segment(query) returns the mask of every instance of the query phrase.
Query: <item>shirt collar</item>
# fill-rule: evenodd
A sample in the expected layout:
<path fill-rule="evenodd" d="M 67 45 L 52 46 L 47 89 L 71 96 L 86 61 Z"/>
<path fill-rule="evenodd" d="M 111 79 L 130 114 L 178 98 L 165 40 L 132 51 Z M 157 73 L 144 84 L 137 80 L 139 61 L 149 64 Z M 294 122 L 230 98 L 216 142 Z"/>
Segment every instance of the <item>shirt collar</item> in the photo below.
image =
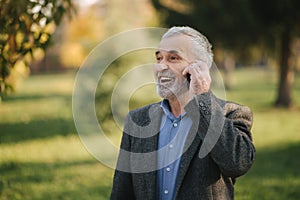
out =
<path fill-rule="evenodd" d="M 163 99 L 161 102 L 160 106 L 162 109 L 165 115 L 169 118 L 173 120 L 176 119 L 181 120 L 186 114 L 186 112 L 185 112 L 176 118 L 175 117 L 172 113 L 170 109 L 169 103 L 167 99 Z"/>

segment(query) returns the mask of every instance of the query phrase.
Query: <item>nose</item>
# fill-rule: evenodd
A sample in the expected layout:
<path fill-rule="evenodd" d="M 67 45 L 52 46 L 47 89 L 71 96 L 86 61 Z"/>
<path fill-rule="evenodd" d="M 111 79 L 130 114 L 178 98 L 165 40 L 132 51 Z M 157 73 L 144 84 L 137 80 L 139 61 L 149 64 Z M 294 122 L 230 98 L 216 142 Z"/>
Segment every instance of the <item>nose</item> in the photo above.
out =
<path fill-rule="evenodd" d="M 159 63 L 158 65 L 157 62 L 154 66 L 154 70 L 158 72 L 160 72 L 165 70 L 169 68 L 168 65 Z"/>

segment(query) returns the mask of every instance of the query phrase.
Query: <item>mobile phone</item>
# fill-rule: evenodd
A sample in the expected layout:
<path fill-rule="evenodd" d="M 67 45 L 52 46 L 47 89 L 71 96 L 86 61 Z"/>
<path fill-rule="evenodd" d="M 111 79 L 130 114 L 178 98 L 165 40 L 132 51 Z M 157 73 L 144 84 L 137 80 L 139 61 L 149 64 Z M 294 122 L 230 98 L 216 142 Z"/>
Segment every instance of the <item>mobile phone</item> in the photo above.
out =
<path fill-rule="evenodd" d="M 187 81 L 190 83 L 191 79 L 191 74 L 187 73 L 186 76 Z"/>

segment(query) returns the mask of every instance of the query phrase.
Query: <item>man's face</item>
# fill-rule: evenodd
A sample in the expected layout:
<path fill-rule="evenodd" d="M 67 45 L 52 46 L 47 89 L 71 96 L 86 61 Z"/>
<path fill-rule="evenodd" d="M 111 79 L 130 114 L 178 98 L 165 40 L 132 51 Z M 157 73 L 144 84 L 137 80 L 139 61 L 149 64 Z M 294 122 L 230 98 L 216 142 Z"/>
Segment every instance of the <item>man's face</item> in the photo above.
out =
<path fill-rule="evenodd" d="M 158 94 L 163 98 L 168 99 L 176 97 L 181 94 L 188 91 L 189 85 L 186 78 L 182 74 L 183 70 L 194 60 L 194 55 L 193 57 L 191 53 L 192 45 L 191 41 L 189 37 L 185 35 L 176 35 L 164 39 L 161 41 L 158 49 L 156 52 L 156 57 L 157 63 L 154 67 L 154 72 L 155 78 L 157 82 L 157 86 Z"/>

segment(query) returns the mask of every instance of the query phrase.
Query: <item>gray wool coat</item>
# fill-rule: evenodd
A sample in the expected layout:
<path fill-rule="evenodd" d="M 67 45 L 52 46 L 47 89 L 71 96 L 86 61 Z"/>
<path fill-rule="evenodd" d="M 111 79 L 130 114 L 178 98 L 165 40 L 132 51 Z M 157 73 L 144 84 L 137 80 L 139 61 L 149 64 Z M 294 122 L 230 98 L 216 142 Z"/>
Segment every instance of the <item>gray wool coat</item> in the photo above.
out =
<path fill-rule="evenodd" d="M 184 152 L 182 156 L 176 183 L 175 194 L 175 199 L 182 200 L 193 200 L 197 199 L 206 200 L 227 200 L 234 199 L 234 187 L 235 179 L 248 171 L 253 163 L 255 155 L 255 148 L 252 142 L 251 130 L 252 124 L 252 113 L 248 107 L 243 106 L 230 102 L 219 99 L 209 92 L 197 96 L 185 106 L 185 110 L 193 122 L 184 147 Z M 130 112 L 126 118 L 117 166 L 114 177 L 113 186 L 111 194 L 111 200 L 153 200 L 157 199 L 157 153 L 158 137 L 162 113 L 159 103 L 146 106 Z"/>

